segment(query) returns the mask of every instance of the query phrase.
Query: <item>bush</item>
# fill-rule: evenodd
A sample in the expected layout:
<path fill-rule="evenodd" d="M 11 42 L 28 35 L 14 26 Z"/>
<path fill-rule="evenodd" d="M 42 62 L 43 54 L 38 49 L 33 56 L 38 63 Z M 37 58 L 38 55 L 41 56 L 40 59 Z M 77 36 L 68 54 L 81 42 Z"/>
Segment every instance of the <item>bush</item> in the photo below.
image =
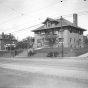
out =
<path fill-rule="evenodd" d="M 49 52 L 46 57 L 53 57 L 53 53 L 54 55 L 54 57 L 58 57 L 59 53 L 60 52 Z"/>
<path fill-rule="evenodd" d="M 28 52 L 28 56 L 30 56 L 30 57 L 34 55 L 35 54 L 37 53 L 30 51 Z"/>
<path fill-rule="evenodd" d="M 46 57 L 53 57 L 53 52 L 49 52 Z"/>
<path fill-rule="evenodd" d="M 60 52 L 54 52 L 54 57 L 58 57 L 59 53 Z"/>

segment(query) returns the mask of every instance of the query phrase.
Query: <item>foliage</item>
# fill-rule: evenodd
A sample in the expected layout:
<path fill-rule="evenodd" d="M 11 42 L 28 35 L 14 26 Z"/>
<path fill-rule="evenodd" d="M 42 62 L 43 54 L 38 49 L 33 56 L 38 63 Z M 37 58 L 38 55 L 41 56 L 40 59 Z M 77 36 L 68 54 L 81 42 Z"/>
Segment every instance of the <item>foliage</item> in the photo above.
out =
<path fill-rule="evenodd" d="M 33 47 L 34 39 L 33 37 L 28 37 L 22 40 L 23 41 L 18 42 L 17 46 L 18 50 L 19 48 L 23 49 L 28 48 L 32 48 Z"/>
<path fill-rule="evenodd" d="M 58 57 L 59 53 L 60 52 L 49 52 L 46 57 L 54 57 L 52 56 L 57 57 Z"/>
<path fill-rule="evenodd" d="M 31 43 L 29 42 L 33 43 L 34 41 L 34 37 L 31 37 L 30 36 L 26 37 L 24 40 L 23 38 L 23 42 L 28 42 Z"/>
<path fill-rule="evenodd" d="M 88 44 L 88 40 L 85 36 L 84 41 L 85 42 L 83 43 Z"/>
<path fill-rule="evenodd" d="M 46 57 L 53 57 L 53 52 L 49 52 Z"/>
<path fill-rule="evenodd" d="M 56 35 L 52 33 L 53 34 L 47 34 L 45 37 L 45 39 L 50 47 L 51 47 L 55 46 L 53 45 L 56 44 L 57 35 Z"/>
<path fill-rule="evenodd" d="M 53 48 L 53 47 L 56 43 L 57 35 L 56 36 L 53 32 L 53 30 L 51 34 L 46 34 L 45 39 L 50 47 Z M 54 56 L 54 52 L 50 52 L 48 55 L 49 57 L 53 57 Z"/>
<path fill-rule="evenodd" d="M 54 52 L 54 57 L 58 57 L 59 53 L 60 52 Z"/>
<path fill-rule="evenodd" d="M 37 54 L 35 52 L 31 51 L 29 51 L 28 53 L 28 57 L 29 55 L 30 57 L 34 55 L 35 54 Z"/>
<path fill-rule="evenodd" d="M 2 38 L 5 39 L 9 39 L 10 40 L 15 39 L 15 36 L 11 34 L 12 33 L 6 34 L 2 33 Z"/>
<path fill-rule="evenodd" d="M 16 48 L 19 49 L 23 49 L 24 45 L 22 41 L 20 41 L 19 43 L 18 41 Z"/>

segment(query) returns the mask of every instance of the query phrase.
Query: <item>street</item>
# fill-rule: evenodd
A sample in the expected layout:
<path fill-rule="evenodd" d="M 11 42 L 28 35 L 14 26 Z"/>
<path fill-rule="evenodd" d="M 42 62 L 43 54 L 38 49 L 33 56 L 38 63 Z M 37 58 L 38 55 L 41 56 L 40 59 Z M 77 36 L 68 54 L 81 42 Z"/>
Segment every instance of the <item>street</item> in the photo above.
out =
<path fill-rule="evenodd" d="M 80 70 L 88 71 L 88 59 L 73 59 L 75 58 L 71 59 L 73 58 L 67 59 L 51 59 L 47 58 L 49 59 L 43 59 L 45 58 L 40 59 L 36 58 L 38 59 L 28 58 L 0 58 L 0 62 L 3 63 L 14 63 L 26 65 L 31 65 L 44 66 L 51 67 L 60 68 L 65 69 L 63 68 L 67 69 Z"/>
<path fill-rule="evenodd" d="M 84 83 L 76 81 L 73 81 L 61 78 L 57 78 L 44 76 L 39 75 L 35 74 L 30 74 L 32 73 L 27 74 L 23 75 L 25 74 L 19 73 L 19 74 L 15 72 L 10 71 L 6 72 L 8 71 L 4 69 L 2 71 L 0 68 L 0 88 L 88 88 L 88 83 Z"/>
<path fill-rule="evenodd" d="M 27 72 L 9 69 L 0 67 L 0 88 L 88 88 L 88 80 L 83 80 L 79 79 L 81 80 L 75 78 L 71 79 L 73 78 L 62 77 L 58 76 L 46 75 L 38 73 Z M 8 58 L 1 58 L 0 61 L 1 64 L 12 64 L 14 63 L 18 65 L 19 63 L 19 66 L 24 64 L 25 66 L 27 62 L 27 66 L 33 66 L 33 65 L 41 67 L 55 68 L 60 69 L 60 68 L 64 70 L 65 72 L 65 69 L 69 69 L 69 74 L 72 68 L 74 72 L 75 71 L 80 71 L 84 72 L 84 71 L 88 72 L 88 64 L 87 66 L 88 60 L 79 60 L 81 61 L 77 60 L 67 60 L 69 59 L 65 60 L 66 59 L 62 60 L 59 61 L 58 59 L 57 61 L 53 60 L 29 60 L 23 59 L 17 60 L 15 57 L 13 61 L 11 57 L 10 59 Z M 68 63 L 65 65 L 63 64 Z M 78 74 L 76 75 L 81 75 L 79 74 Z M 73 61 L 73 66 L 72 64 Z M 59 65 L 57 64 L 60 63 Z M 66 68 L 64 67 L 67 66 Z M 55 72 L 54 69 L 53 71 Z M 78 62 L 78 66 L 77 64 Z M 77 70 L 76 68 L 77 66 Z M 48 71 L 50 72 L 52 71 Z M 50 74 L 52 73 L 48 73 Z M 72 67 L 69 67 L 70 66 Z"/>

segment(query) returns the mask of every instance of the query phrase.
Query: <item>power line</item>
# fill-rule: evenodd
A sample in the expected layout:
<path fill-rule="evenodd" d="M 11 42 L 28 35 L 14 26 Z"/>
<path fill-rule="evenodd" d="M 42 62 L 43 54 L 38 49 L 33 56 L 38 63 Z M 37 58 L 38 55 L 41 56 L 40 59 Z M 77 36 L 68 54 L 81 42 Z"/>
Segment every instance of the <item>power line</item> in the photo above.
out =
<path fill-rule="evenodd" d="M 24 28 L 10 33 L 18 32 L 29 28 L 34 27 L 40 24 L 42 23 L 40 23 L 26 28 Z M 72 16 L 74 14 L 70 14 L 66 15 L 61 15 L 65 18 L 67 18 Z M 82 12 L 77 13 L 79 16 L 88 14 L 88 13 L 84 14 L 82 13 L 84 12 Z M 83 11 L 86 12 L 88 12 L 88 11 Z M 80 13 L 80 14 L 79 15 L 79 13 Z"/>
<path fill-rule="evenodd" d="M 15 31 L 11 33 L 18 32 L 18 31 L 22 31 L 26 29 L 31 28 L 31 27 L 34 27 L 40 24 L 41 24 L 41 23 L 26 28 L 28 28 L 20 29 L 20 30 Z M 71 17 L 73 14 L 69 14 L 67 15 L 68 17 L 66 17 L 66 15 L 62 15 L 65 16 L 64 18 L 68 18 L 68 17 Z M 85 14 L 79 14 L 77 13 L 79 16 L 88 14 L 88 13 Z M 84 12 L 88 12 L 88 11 L 84 11 Z M 83 12 L 79 12 L 79 13 L 83 13 Z"/>
<path fill-rule="evenodd" d="M 1 25 L 8 22 L 18 18 L 24 15 L 20 15 L 16 17 L 6 21 L 1 23 L 0 24 Z"/>
<path fill-rule="evenodd" d="M 85 11 L 81 12 L 76 13 L 80 16 L 83 14 L 84 15 L 88 14 L 88 11 Z M 61 15 L 65 18 L 67 18 L 73 16 L 73 14 L 70 14 L 66 15 Z M 15 27 L 19 27 L 19 26 L 27 24 L 38 20 L 35 20 L 24 24 L 22 24 L 18 26 Z M 8 30 L 13 28 L 8 28 L 10 29 L 5 29 Z M 44 19 L 43 17 L 42 19 Z"/>
<path fill-rule="evenodd" d="M 12 19 L 16 19 L 14 18 L 9 20 L 8 21 L 9 21 L 14 20 Z M 7 21 L 2 23 L 1 24 L 8 22 Z M 86 7 L 88 7 L 88 6 L 85 6 L 84 9 Z M 16 18 L 21 17 L 19 16 L 17 17 Z M 23 16 L 23 14 L 20 15 Z M 73 9 L 76 10 L 77 10 L 77 9 Z M 69 10 L 72 11 L 74 10 Z M 80 7 L 82 8 L 83 8 L 83 7 Z M 41 7 L 40 9 L 42 9 Z M 79 9 L 81 8 L 77 8 Z M 12 29 L 11 27 L 10 29 Z M 55 4 L 55 3 L 54 2 L 54 4 Z M 52 5 L 53 5 L 53 4 L 52 3 Z M 11 9 L 12 9 L 12 8 L 11 7 Z M 71 15 L 71 14 L 70 13 L 70 15 Z M 25 22 L 25 24 L 26 24 L 26 23 Z M 23 25 L 23 24 L 22 23 L 22 25 Z M 19 24 L 19 26 L 20 26 L 20 25 Z"/>
<path fill-rule="evenodd" d="M 40 25 L 42 23 L 37 24 L 26 28 L 25 28 L 12 32 L 11 33 L 22 31 L 33 27 Z"/>
<path fill-rule="evenodd" d="M 19 12 L 11 7 L 8 6 L 4 4 L 0 3 L 2 5 L 9 8 L 10 9 L 16 12 L 17 13 L 21 14 L 22 15 L 23 15 L 30 17 L 37 18 L 39 17 L 30 16 L 26 14 Z"/>
<path fill-rule="evenodd" d="M 0 23 L 0 25 L 8 22 L 18 18 L 22 16 L 26 15 L 30 13 L 32 13 L 39 10 L 46 8 L 55 4 L 57 4 L 61 2 L 59 1 L 58 3 L 54 3 L 50 5 L 40 8 L 31 12 L 24 14 L 23 14 L 19 12 L 18 13 L 22 14 L 21 15 L 11 19 L 4 22 Z M 5 6 L 6 6 L 11 9 L 17 12 L 15 9 L 12 8 L 8 6 L 3 4 Z M 88 6 L 84 6 L 86 7 L 77 8 L 79 9 L 83 8 L 88 7 Z M 68 12 L 73 11 L 78 9 L 73 9 L 75 10 L 66 11 Z M 65 13 L 64 11 L 63 13 Z M 53 14 L 52 16 L 54 16 Z M 40 18 L 39 17 L 39 19 L 40 19 Z M 42 19 L 42 18 L 41 17 L 41 19 Z"/>
<path fill-rule="evenodd" d="M 26 15 L 30 13 L 32 13 L 41 9 L 42 9 L 46 8 L 55 4 L 60 3 L 60 1 L 56 3 L 54 3 L 52 4 L 38 9 L 28 13 L 26 13 Z M 22 16 L 23 16 L 25 15 L 21 13 L 21 15 L 16 17 L 16 18 L 11 19 L 4 22 L 0 23 L 0 25 L 8 22 L 18 18 Z M 11 9 L 15 11 L 14 9 L 9 7 Z M 16 12 L 17 12 L 17 11 L 16 10 Z"/>
<path fill-rule="evenodd" d="M 69 12 L 76 10 L 78 10 L 88 7 L 88 5 L 86 6 L 75 9 L 64 12 L 60 13 L 59 14 L 61 14 Z M 56 15 L 51 15 L 51 16 L 55 16 Z M 57 15 L 58 15 L 57 13 L 56 16 Z"/>
<path fill-rule="evenodd" d="M 35 21 L 31 21 L 17 26 L 16 27 L 21 27 L 19 26 L 25 25 L 36 21 L 38 20 L 33 20 Z M 15 27 L 13 27 L 6 29 L 2 30 L 2 31 L 9 30 L 15 28 Z"/>
<path fill-rule="evenodd" d="M 57 2 L 46 6 L 33 11 L 26 13 L 27 14 L 32 13 L 39 10 L 44 9 L 48 7 L 52 6 L 56 4 L 61 3 L 61 0 L 60 0 Z"/>

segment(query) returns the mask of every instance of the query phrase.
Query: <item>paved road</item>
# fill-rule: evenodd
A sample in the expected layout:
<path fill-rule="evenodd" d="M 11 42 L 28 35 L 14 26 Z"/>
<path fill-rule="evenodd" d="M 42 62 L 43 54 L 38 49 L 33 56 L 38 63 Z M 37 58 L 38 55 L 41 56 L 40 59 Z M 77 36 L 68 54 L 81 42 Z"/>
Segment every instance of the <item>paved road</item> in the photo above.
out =
<path fill-rule="evenodd" d="M 32 65 L 45 66 L 58 68 L 67 69 L 79 70 L 83 70 L 88 71 L 88 59 L 73 59 L 75 58 L 67 59 L 37 59 L 23 58 L 0 58 L 0 62 L 3 63 L 14 63 L 26 65 Z"/>
<path fill-rule="evenodd" d="M 20 87 L 21 88 L 88 88 L 88 74 L 87 76 L 88 72 L 88 60 L 84 59 L 58 59 L 60 60 L 56 59 L 55 60 L 51 59 L 29 59 L 25 58 L 21 59 L 20 57 L 20 59 L 16 58 L 0 58 L 0 66 L 3 67 L 7 67 L 5 68 L 0 68 L 0 87 L 5 88 L 18 88 L 19 85 Z M 46 75 L 38 73 L 40 72 L 47 73 Z M 20 71 L 12 70 L 12 69 L 17 69 Z M 11 69 L 9 69 L 9 68 L 13 68 Z M 83 79 L 84 77 L 85 79 L 85 80 Z M 25 73 L 24 71 L 25 69 Z M 84 75 L 85 74 L 87 75 Z M 67 76 L 69 77 L 66 77 Z M 81 78 L 78 78 L 79 77 Z"/>
<path fill-rule="evenodd" d="M 43 76 L 35 74 L 30 74 L 32 73 L 26 74 L 18 72 L 10 71 L 4 69 L 0 69 L 0 88 L 88 88 L 88 83 L 83 82 L 76 80 L 75 81 L 63 78 L 58 77 L 54 78 L 56 77 Z"/>

